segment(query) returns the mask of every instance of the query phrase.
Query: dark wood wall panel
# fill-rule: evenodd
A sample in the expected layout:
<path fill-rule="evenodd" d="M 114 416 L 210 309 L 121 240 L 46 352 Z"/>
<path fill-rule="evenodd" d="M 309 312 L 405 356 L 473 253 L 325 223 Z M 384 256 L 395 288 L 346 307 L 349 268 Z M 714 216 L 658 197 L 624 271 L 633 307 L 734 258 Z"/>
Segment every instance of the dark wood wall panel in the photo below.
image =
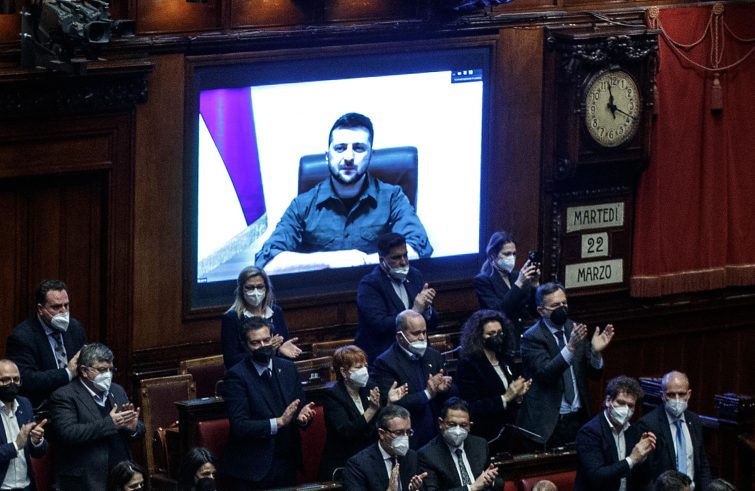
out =
<path fill-rule="evenodd" d="M 326 20 L 335 22 L 364 20 L 368 19 L 373 21 L 390 19 L 409 18 L 416 16 L 417 6 L 418 2 L 406 0 L 325 0 L 325 16 Z"/>
<path fill-rule="evenodd" d="M 110 168 L 111 162 L 112 144 L 110 135 L 100 132 L 90 134 L 68 135 L 16 135 L 10 130 L 0 141 L 0 178 L 12 176 L 57 174 L 63 172 L 79 172 L 85 169 L 90 170 Z"/>
<path fill-rule="evenodd" d="M 317 22 L 318 14 L 311 5 L 315 5 L 319 2 L 303 2 L 292 0 L 230 0 L 230 11 L 231 25 L 235 27 L 256 26 L 274 26 L 311 24 Z"/>
<path fill-rule="evenodd" d="M 142 34 L 160 32 L 170 33 L 175 32 L 187 32 L 217 29 L 221 27 L 221 0 L 209 0 L 205 3 L 190 3 L 185 0 L 132 0 L 134 5 L 131 11 L 131 18 L 136 19 L 137 33 Z"/>
<path fill-rule="evenodd" d="M 0 284 L 3 291 L 13 292 L 14 302 L 6 304 L 14 308 L 2 311 L 0 319 L 5 335 L 9 334 L 11 328 L 35 311 L 34 291 L 41 278 L 63 278 L 68 284 L 73 316 L 81 320 L 91 338 L 98 339 L 103 334 L 99 331 L 104 319 L 104 300 L 103 275 L 105 256 L 103 243 L 106 227 L 106 177 L 104 172 L 51 178 L 9 179 L 0 181 L 0 200 L 3 206 L 2 227 L 12 233 L 0 235 L 5 258 Z M 5 351 L 5 336 L 0 336 L 0 350 Z"/>

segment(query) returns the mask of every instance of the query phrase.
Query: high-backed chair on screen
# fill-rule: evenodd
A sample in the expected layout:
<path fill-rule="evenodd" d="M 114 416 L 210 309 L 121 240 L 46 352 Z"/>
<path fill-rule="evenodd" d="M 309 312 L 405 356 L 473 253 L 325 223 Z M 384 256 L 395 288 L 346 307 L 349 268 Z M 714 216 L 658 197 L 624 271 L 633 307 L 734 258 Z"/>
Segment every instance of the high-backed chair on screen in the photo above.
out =
<path fill-rule="evenodd" d="M 223 379 L 225 373 L 225 369 L 223 361 L 223 355 L 219 354 L 205 357 L 182 360 L 179 366 L 179 373 L 192 375 L 196 388 L 196 398 L 212 397 L 218 395 L 215 391 L 217 382 Z"/>
<path fill-rule="evenodd" d="M 416 205 L 418 170 L 418 153 L 416 147 L 407 146 L 379 149 L 373 150 L 368 173 L 384 182 L 401 186 L 412 206 L 416 209 Z M 324 152 L 317 154 L 301 156 L 299 167 L 299 180 L 298 193 L 300 194 L 309 190 L 330 175 Z"/>
<path fill-rule="evenodd" d="M 174 402 L 196 398 L 196 388 L 192 377 L 189 373 L 171 376 L 143 379 L 140 382 L 141 409 L 146 432 L 144 440 L 144 449 L 148 470 L 152 480 L 153 489 L 168 489 L 167 485 L 174 484 L 173 477 L 176 473 L 180 458 L 180 454 L 178 432 L 178 410 Z"/>

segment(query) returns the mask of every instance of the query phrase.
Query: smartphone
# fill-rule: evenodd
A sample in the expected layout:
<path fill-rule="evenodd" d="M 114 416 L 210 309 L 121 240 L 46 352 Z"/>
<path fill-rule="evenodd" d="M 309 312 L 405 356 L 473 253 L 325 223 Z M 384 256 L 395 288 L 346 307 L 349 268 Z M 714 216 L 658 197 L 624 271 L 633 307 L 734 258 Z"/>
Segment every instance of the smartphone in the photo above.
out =
<path fill-rule="evenodd" d="M 532 265 L 534 265 L 538 268 L 540 268 L 542 260 L 542 253 L 538 251 L 534 251 L 532 250 L 528 252 L 528 259 Z"/>

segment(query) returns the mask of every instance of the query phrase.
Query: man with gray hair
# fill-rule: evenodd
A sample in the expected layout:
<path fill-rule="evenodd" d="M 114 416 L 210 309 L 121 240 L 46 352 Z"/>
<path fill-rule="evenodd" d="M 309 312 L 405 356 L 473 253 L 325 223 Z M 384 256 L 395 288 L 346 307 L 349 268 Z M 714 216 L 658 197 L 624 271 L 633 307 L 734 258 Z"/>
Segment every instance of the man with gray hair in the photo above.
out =
<path fill-rule="evenodd" d="M 101 343 L 90 343 L 81 348 L 77 366 L 78 378 L 55 391 L 50 398 L 50 411 L 56 440 L 53 446 L 55 467 L 56 489 L 64 491 L 105 489 L 108 473 L 119 462 L 131 459 L 130 440 L 143 436 L 144 426 L 139 420 L 140 409 L 133 406 L 122 387 L 112 382 L 113 368 L 113 352 Z"/>
<path fill-rule="evenodd" d="M 440 409 L 445 399 L 451 395 L 452 383 L 451 377 L 445 376 L 443 370 L 443 358 L 440 352 L 427 345 L 427 330 L 424 316 L 413 310 L 405 310 L 396 316 L 396 328 L 395 339 L 391 347 L 378 357 L 374 364 L 373 379 L 380 389 L 380 393 L 387 395 L 395 381 L 399 386 L 408 384 L 408 393 L 398 403 L 410 412 L 414 426 L 414 435 L 410 440 L 412 449 L 418 449 L 431 440 L 437 433 L 436 421 L 440 413 Z"/>
<path fill-rule="evenodd" d="M 347 462 L 344 473 L 344 489 L 350 490 L 381 491 L 417 491 L 421 489 L 427 473 L 419 471 L 417 453 L 409 448 L 409 439 L 413 433 L 411 417 L 405 408 L 395 405 L 388 405 L 380 412 L 377 423 L 378 431 L 378 442 L 368 447 L 351 457 Z"/>

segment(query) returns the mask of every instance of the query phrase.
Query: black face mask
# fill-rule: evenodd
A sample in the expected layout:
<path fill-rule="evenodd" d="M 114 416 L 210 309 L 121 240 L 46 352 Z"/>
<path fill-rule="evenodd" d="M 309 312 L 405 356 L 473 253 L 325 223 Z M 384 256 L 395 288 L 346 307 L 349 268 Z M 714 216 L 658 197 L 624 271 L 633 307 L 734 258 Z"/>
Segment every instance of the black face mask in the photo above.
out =
<path fill-rule="evenodd" d="M 271 345 L 267 345 L 269 346 L 264 346 L 250 352 L 253 361 L 261 365 L 268 365 L 271 359 L 275 353 L 275 348 Z"/>
<path fill-rule="evenodd" d="M 502 353 L 504 349 L 504 338 L 502 334 L 497 334 L 484 340 L 483 343 L 484 347 L 496 353 Z"/>
<path fill-rule="evenodd" d="M 550 319 L 551 323 L 557 326 L 561 326 L 565 324 L 567 320 L 568 316 L 568 309 L 562 306 L 552 311 L 550 315 Z"/>
<path fill-rule="evenodd" d="M 19 385 L 15 383 L 11 383 L 4 386 L 0 386 L 0 401 L 7 403 L 11 403 L 15 399 L 18 394 L 19 390 Z"/>
<path fill-rule="evenodd" d="M 209 477 L 204 477 L 196 481 L 194 488 L 197 491 L 215 491 L 216 487 L 215 480 Z"/>

